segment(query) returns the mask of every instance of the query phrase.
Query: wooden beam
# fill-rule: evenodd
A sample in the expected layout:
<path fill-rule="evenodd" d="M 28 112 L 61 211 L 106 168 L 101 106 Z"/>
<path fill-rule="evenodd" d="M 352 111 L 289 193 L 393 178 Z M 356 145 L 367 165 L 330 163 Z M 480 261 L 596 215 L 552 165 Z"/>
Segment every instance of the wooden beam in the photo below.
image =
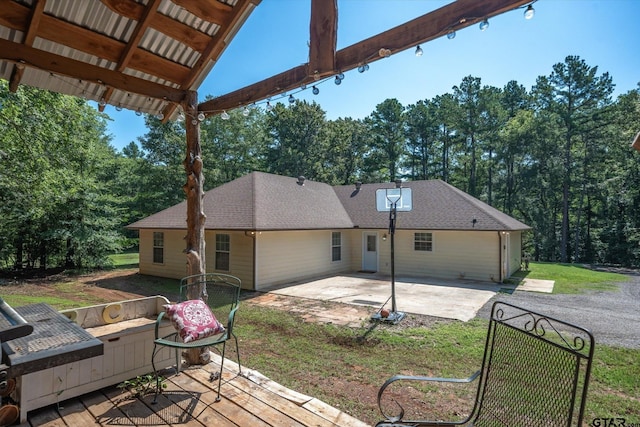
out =
<path fill-rule="evenodd" d="M 287 91 L 294 88 L 298 88 L 302 85 L 314 81 L 313 77 L 308 77 L 308 69 L 306 64 L 305 64 L 271 77 L 260 82 L 216 98 L 204 102 L 199 105 L 198 110 L 204 112 L 206 116 L 222 113 L 222 111 L 234 109 Z"/>
<path fill-rule="evenodd" d="M 529 3 L 532 0 L 458 0 L 399 26 L 336 52 L 336 64 L 334 72 L 351 70 L 365 63 L 372 63 L 387 56 L 380 54 L 380 49 L 388 49 L 391 55 L 442 36 L 452 29 L 459 30 L 488 18 L 495 16 Z M 264 80 L 200 104 L 199 109 L 209 115 L 236 108 L 294 89 L 314 81 L 307 71 L 310 64 L 304 64 Z"/>
<path fill-rule="evenodd" d="M 458 0 L 436 10 L 396 27 L 343 49 L 337 53 L 336 62 L 336 68 L 343 71 L 355 68 L 364 63 L 370 63 L 386 57 L 380 54 L 380 49 L 388 49 L 391 55 L 435 39 L 446 34 L 452 30 L 456 31 L 529 3 L 531 0 Z"/>
<path fill-rule="evenodd" d="M 309 57 L 309 65 L 308 69 L 312 76 L 319 78 L 333 74 L 336 68 L 335 63 L 335 59 L 337 39 L 337 20 L 338 16 L 337 7 L 337 0 L 312 0 L 311 5 L 310 34 Z"/>
<path fill-rule="evenodd" d="M 143 36 L 146 30 L 149 26 L 152 18 L 156 13 L 161 0 L 153 0 L 148 3 L 142 16 L 127 43 L 126 47 L 122 52 L 115 71 L 122 72 L 127 67 Z M 101 96 L 101 97 L 105 102 L 109 102 L 114 89 L 109 86 Z M 105 108 L 105 105 L 99 105 L 99 111 L 103 112 Z"/>
<path fill-rule="evenodd" d="M 35 39 L 46 2 L 45 0 L 35 1 L 29 19 L 28 29 L 25 33 L 23 44 L 27 46 L 32 46 Z M 10 92 L 16 92 L 21 81 L 25 68 L 14 65 L 14 68 L 10 77 L 9 88 Z"/>
<path fill-rule="evenodd" d="M 191 72 L 187 78 L 182 81 L 181 87 L 188 89 L 197 84 L 196 80 L 201 74 L 203 69 L 207 67 L 209 62 L 214 58 L 218 58 L 226 47 L 226 40 L 229 35 L 233 35 L 239 28 L 246 19 L 249 10 L 257 4 L 261 0 L 238 0 L 231 13 L 228 17 L 228 21 L 221 26 L 221 30 L 217 32 L 205 50 L 201 54 L 200 58 L 193 66 Z"/>
<path fill-rule="evenodd" d="M 68 22 L 43 14 L 36 36 L 87 53 L 114 63 L 118 63 L 127 46 L 124 42 L 102 35 Z M 128 67 L 165 80 L 178 84 L 185 80 L 192 69 L 185 66 L 153 54 L 145 50 L 135 49 L 131 54 L 131 58 Z M 7 2 L 6 9 L 2 11 L 3 16 L 7 13 L 16 19 L 7 23 L 7 27 L 20 31 L 26 32 L 28 24 L 28 14 L 32 11 L 28 8 L 13 2 Z M 0 24 L 4 25 L 4 20 Z"/>
<path fill-rule="evenodd" d="M 155 14 L 150 24 L 152 28 L 186 45 L 199 52 L 203 51 L 211 40 L 210 36 L 187 25 L 162 14 Z M 102 0 L 105 5 L 115 12 L 127 18 L 132 19 L 137 21 L 141 20 L 145 9 L 143 5 L 131 0 Z"/>
<path fill-rule="evenodd" d="M 180 6 L 197 17 L 209 22 L 213 22 L 223 26 L 228 21 L 229 17 L 232 13 L 232 10 L 237 6 L 232 6 L 221 2 L 217 0 L 172 0 L 176 5 Z"/>
<path fill-rule="evenodd" d="M 133 20 L 139 21 L 143 13 L 145 6 L 133 0 L 101 0 L 102 3 L 115 13 Z M 207 21 L 219 25 L 223 23 L 226 17 L 225 13 L 230 13 L 231 7 L 218 1 L 214 1 L 216 8 L 221 12 L 217 13 L 205 12 L 209 19 L 204 19 Z M 194 9 L 205 7 L 204 5 L 186 5 L 189 7 L 181 6 L 188 10 L 190 8 Z M 152 26 L 162 32 L 161 28 L 156 28 L 155 25 L 158 21 L 154 20 Z M 174 1 L 174 3 L 179 4 L 179 1 Z M 221 5 L 220 8 L 216 6 Z M 171 21 L 178 23 L 178 21 Z M 194 15 L 198 16 L 195 12 Z"/>
<path fill-rule="evenodd" d="M 156 99 L 164 99 L 170 102 L 180 103 L 184 98 L 186 91 L 159 84 L 107 69 L 39 50 L 6 40 L 0 38 L 0 60 L 5 60 L 26 66 L 37 68 L 41 70 L 77 79 L 107 85 L 123 91 L 146 96 Z"/>

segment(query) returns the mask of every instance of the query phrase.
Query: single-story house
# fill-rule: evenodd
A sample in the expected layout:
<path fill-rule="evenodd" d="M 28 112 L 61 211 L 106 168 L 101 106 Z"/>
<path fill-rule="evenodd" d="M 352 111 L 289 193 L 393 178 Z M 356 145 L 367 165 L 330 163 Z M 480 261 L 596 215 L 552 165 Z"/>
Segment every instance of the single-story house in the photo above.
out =
<path fill-rule="evenodd" d="M 396 183 L 360 184 L 338 186 L 260 172 L 254 172 L 204 193 L 203 207 L 205 215 L 206 271 L 238 275 L 246 289 L 260 290 L 266 287 L 324 275 L 360 271 L 390 274 L 391 252 L 388 211 L 379 211 L 376 202 L 376 190 L 396 187 Z M 437 277 L 502 282 L 521 267 L 522 234 L 531 228 L 526 225 L 441 180 L 402 182 L 402 188 L 411 188 L 412 206 L 411 211 L 397 211 L 394 237 L 394 263 L 396 275 Z M 186 233 L 186 201 L 131 224 L 127 228 L 139 230 L 140 274 L 177 278 L 185 276 L 186 264 L 184 237 Z"/>

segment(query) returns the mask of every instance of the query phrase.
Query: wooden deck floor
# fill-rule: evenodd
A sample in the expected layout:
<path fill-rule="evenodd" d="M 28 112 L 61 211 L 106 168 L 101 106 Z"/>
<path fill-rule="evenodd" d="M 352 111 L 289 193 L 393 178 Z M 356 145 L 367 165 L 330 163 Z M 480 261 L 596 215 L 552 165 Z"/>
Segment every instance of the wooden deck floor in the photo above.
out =
<path fill-rule="evenodd" d="M 288 389 L 249 369 L 243 367 L 243 376 L 238 375 L 237 365 L 226 359 L 220 402 L 215 402 L 218 381 L 210 382 L 210 376 L 218 367 L 215 362 L 203 367 L 188 368 L 177 375 L 172 371 L 167 373 L 167 387 L 156 404 L 152 404 L 153 395 L 138 399 L 132 399 L 115 386 L 64 401 L 59 404 L 32 411 L 28 414 L 28 422 L 20 426 L 56 427 L 61 426 L 77 427 L 102 426 L 231 426 L 252 427 L 269 426 L 286 427 L 307 426 L 330 427 L 366 427 L 366 424 L 316 399 Z"/>

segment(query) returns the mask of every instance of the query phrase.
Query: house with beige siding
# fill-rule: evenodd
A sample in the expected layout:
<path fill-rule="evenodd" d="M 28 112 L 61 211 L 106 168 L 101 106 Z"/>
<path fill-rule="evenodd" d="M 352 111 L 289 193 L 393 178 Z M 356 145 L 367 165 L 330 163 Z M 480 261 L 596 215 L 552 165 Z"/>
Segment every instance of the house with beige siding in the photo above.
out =
<path fill-rule="evenodd" d="M 254 172 L 204 193 L 203 208 L 205 213 L 206 271 L 237 275 L 242 281 L 244 288 L 257 290 L 310 278 L 334 274 L 364 271 L 390 274 L 389 212 L 378 212 L 376 205 L 376 190 L 396 187 L 396 183 L 362 184 L 339 186 L 259 172 Z M 503 282 L 521 267 L 522 234 L 531 228 L 526 225 L 441 180 L 402 182 L 402 188 L 411 188 L 412 210 L 397 212 L 394 240 L 395 274 L 400 275 Z M 181 279 L 186 274 L 185 239 L 186 231 L 186 201 L 133 223 L 127 228 L 139 230 L 140 254 L 140 274 Z"/>

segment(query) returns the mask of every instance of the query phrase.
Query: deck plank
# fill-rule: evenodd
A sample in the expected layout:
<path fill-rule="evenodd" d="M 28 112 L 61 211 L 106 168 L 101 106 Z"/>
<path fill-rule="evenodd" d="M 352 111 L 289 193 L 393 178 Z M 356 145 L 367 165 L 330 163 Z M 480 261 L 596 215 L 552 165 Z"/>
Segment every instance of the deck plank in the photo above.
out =
<path fill-rule="evenodd" d="M 316 399 L 288 389 L 249 369 L 243 369 L 243 375 L 239 375 L 236 364 L 226 359 L 221 392 L 221 401 L 216 402 L 218 381 L 210 381 L 212 371 L 216 372 L 219 367 L 213 362 L 208 365 L 188 368 L 176 375 L 173 371 L 165 375 L 167 386 L 160 395 L 156 404 L 152 404 L 153 395 L 148 395 L 143 398 L 131 398 L 129 394 L 114 386 L 64 401 L 59 408 L 53 405 L 28 413 L 29 423 L 24 423 L 21 427 L 110 426 L 116 425 L 127 426 L 171 425 L 183 427 L 246 427 L 364 427 L 366 424 Z"/>
<path fill-rule="evenodd" d="M 227 381 L 229 386 L 232 386 L 269 406 L 292 419 L 296 420 L 296 425 L 319 427 L 334 427 L 337 425 L 326 418 L 311 411 L 298 404 L 299 401 L 298 396 L 294 396 L 293 401 L 287 398 L 293 395 L 289 393 L 279 394 L 280 388 L 272 388 L 266 389 L 263 387 L 264 381 L 259 384 L 252 382 L 253 376 L 249 379 L 239 375 L 225 371 L 223 375 L 223 381 Z M 198 379 L 207 378 L 206 372 L 210 370 L 216 370 L 214 366 L 209 365 L 201 368 L 197 375 Z M 231 394 L 226 387 L 224 390 L 225 395 Z M 309 398 L 304 401 L 313 400 Z"/>
<path fill-rule="evenodd" d="M 33 426 L 42 427 L 67 427 L 63 420 L 58 413 L 54 405 L 49 407 L 41 409 L 31 412 L 28 418 L 29 423 Z"/>
<path fill-rule="evenodd" d="M 237 425 L 215 410 L 212 406 L 216 396 L 214 391 L 198 382 L 194 382 L 188 375 L 182 373 L 179 375 L 168 378 L 168 381 L 176 387 L 194 394 L 198 397 L 197 404 L 193 409 L 192 413 L 196 415 L 199 421 L 206 426 L 233 427 Z M 172 390 L 171 385 L 168 390 Z"/>
<path fill-rule="evenodd" d="M 83 404 L 79 399 L 70 399 L 61 403 L 58 409 L 58 411 L 61 417 L 68 426 L 81 426 L 85 427 L 94 426 L 100 426 L 100 425 Z"/>
<path fill-rule="evenodd" d="M 223 378 L 222 391 L 222 395 L 248 411 L 255 414 L 259 414 L 259 417 L 269 425 L 278 426 L 302 427 L 305 425 L 300 423 L 293 418 L 270 405 L 266 404 L 252 395 L 233 385 L 238 379 L 243 378 L 237 375 L 225 372 Z M 210 372 L 201 368 L 196 370 L 188 371 L 187 374 L 194 379 L 201 382 L 210 380 Z M 217 387 L 217 381 L 214 381 L 215 386 Z"/>
<path fill-rule="evenodd" d="M 119 408 L 115 407 L 111 400 L 101 391 L 97 391 L 92 393 L 80 396 L 79 399 L 87 409 L 87 412 L 93 416 L 96 421 L 102 425 L 114 425 L 116 420 L 123 420 L 127 418 L 126 416 Z M 129 425 L 133 425 L 132 421 Z"/>
<path fill-rule="evenodd" d="M 204 380 L 202 381 L 188 374 L 202 369 L 199 367 L 195 369 L 189 369 L 182 371 L 180 375 L 171 378 L 186 389 L 190 389 L 196 391 L 204 389 L 209 391 L 200 395 L 200 400 L 211 409 L 228 420 L 234 425 L 243 426 L 270 426 L 257 416 L 231 401 L 222 394 L 220 402 L 215 402 L 217 395 L 217 382 L 213 383 L 208 381 L 209 375 L 206 371 L 200 378 Z"/>

